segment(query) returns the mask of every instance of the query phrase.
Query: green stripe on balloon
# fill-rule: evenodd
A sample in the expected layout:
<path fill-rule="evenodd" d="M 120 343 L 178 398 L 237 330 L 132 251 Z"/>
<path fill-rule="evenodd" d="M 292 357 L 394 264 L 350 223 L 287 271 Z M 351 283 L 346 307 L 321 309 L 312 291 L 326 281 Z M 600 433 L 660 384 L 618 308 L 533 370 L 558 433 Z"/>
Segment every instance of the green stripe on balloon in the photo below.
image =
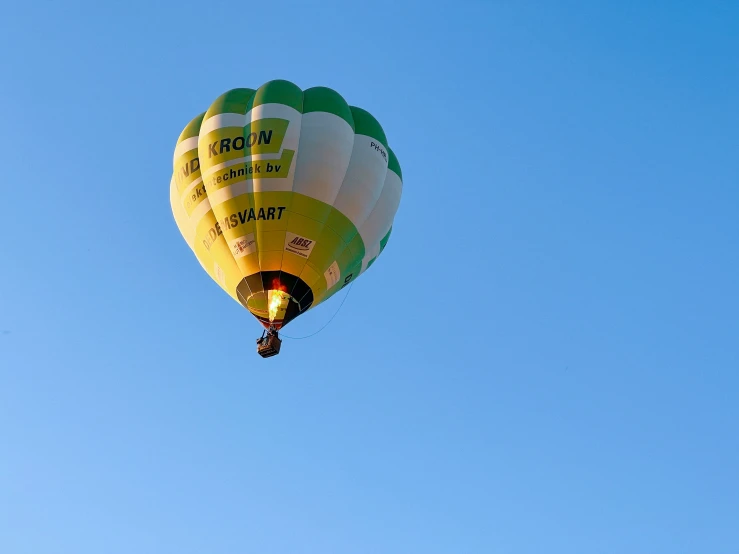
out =
<path fill-rule="evenodd" d="M 402 174 L 399 162 L 395 154 L 392 149 L 388 147 L 389 160 L 388 163 L 388 169 L 396 173 L 402 182 Z"/>
<path fill-rule="evenodd" d="M 256 92 L 250 100 L 247 106 L 247 111 L 260 105 L 274 103 L 286 105 L 302 113 L 303 107 L 303 92 L 297 85 L 285 80 L 273 80 L 262 85 Z"/>
<path fill-rule="evenodd" d="M 387 150 L 387 140 L 383 129 L 379 122 L 368 112 L 364 109 L 353 106 L 350 107 L 355 126 L 355 134 L 368 136 L 382 144 Z"/>
<path fill-rule="evenodd" d="M 246 113 L 246 106 L 254 95 L 256 90 L 248 88 L 237 88 L 229 91 L 217 98 L 210 106 L 206 113 L 206 119 L 218 114 L 231 113 Z"/>
<path fill-rule="evenodd" d="M 355 126 L 350 107 L 339 93 L 329 88 L 323 87 L 314 87 L 304 91 L 304 98 L 303 113 L 320 112 L 330 113 L 344 119 L 355 131 Z"/>
<path fill-rule="evenodd" d="M 392 232 L 392 225 L 390 229 L 383 239 L 381 239 L 380 244 L 380 253 L 383 251 L 389 240 L 390 236 Z"/>
<path fill-rule="evenodd" d="M 183 130 L 180 135 L 177 142 L 179 143 L 190 138 L 195 137 L 199 135 L 200 128 L 205 115 L 205 112 L 192 119 L 188 124 Z"/>

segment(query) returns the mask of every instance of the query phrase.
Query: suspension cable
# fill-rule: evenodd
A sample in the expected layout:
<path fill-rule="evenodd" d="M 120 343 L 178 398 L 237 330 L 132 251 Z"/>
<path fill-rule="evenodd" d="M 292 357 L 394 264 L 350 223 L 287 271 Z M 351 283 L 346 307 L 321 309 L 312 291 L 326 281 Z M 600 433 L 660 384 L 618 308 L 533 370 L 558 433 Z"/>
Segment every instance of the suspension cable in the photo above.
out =
<path fill-rule="evenodd" d="M 293 337 L 285 335 L 281 333 L 278 336 L 293 340 L 301 340 L 309 338 L 316 335 L 326 328 L 333 320 L 339 312 L 344 304 L 350 293 L 355 281 L 353 281 L 350 286 L 348 290 L 341 303 L 330 319 L 319 329 L 313 333 L 302 337 Z"/>

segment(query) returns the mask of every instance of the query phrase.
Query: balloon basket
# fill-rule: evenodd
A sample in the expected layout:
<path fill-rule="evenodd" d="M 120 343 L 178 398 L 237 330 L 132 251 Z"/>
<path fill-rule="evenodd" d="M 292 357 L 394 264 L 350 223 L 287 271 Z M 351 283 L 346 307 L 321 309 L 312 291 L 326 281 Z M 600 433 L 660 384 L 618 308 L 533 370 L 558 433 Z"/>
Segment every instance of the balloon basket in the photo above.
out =
<path fill-rule="evenodd" d="M 282 340 L 279 339 L 277 331 L 271 328 L 267 333 L 257 340 L 257 353 L 264 358 L 272 357 L 279 354 Z"/>

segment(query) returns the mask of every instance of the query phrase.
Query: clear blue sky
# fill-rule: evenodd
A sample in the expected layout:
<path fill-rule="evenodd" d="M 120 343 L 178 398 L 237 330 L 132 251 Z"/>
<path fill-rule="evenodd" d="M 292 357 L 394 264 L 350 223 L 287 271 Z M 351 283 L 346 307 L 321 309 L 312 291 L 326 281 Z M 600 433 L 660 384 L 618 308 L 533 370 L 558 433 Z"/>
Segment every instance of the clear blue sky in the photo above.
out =
<path fill-rule="evenodd" d="M 46 2 L 8 3 L 0 21 L 3 192 L 0 298 L 0 552 L 7 554 L 319 553 L 324 554 L 666 554 L 739 552 L 739 292 L 739 157 L 739 5 L 735 2 L 317 2 L 140 2 Z M 265 362 L 253 351 L 258 323 L 208 279 L 178 234 L 170 213 L 168 193 L 173 148 L 182 126 L 228 88 L 259 85 L 276 77 L 304 86 L 327 85 L 378 116 L 403 167 L 404 195 L 392 239 L 377 264 L 358 281 L 332 325 L 311 340 L 285 341 L 281 355 Z M 311 333 L 329 319 L 344 296 L 340 294 L 286 329 L 291 336 Z"/>

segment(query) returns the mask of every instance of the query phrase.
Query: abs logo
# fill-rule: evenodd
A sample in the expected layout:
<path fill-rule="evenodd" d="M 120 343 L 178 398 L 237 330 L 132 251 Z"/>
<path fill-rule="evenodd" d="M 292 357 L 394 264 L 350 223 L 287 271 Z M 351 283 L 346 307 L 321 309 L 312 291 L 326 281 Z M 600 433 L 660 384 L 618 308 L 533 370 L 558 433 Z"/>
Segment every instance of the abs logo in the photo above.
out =
<path fill-rule="evenodd" d="M 295 254 L 304 258 L 309 258 L 316 241 L 288 232 L 286 234 L 285 246 L 284 247 L 286 251 Z"/>

